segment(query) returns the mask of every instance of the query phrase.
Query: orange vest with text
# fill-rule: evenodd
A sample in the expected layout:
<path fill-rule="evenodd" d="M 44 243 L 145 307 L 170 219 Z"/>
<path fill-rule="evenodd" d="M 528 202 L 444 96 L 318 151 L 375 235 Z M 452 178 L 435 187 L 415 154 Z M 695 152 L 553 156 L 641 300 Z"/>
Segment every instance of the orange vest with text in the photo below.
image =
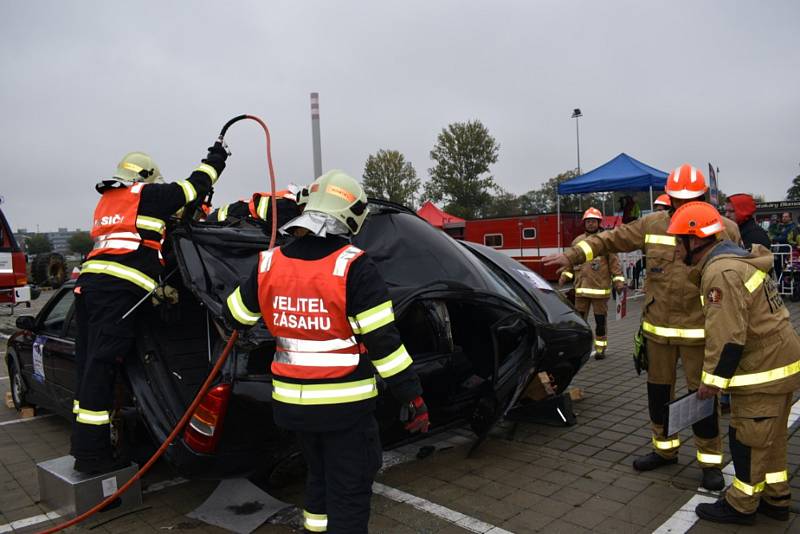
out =
<path fill-rule="evenodd" d="M 352 261 L 364 253 L 356 247 L 347 245 L 319 260 L 306 260 L 287 257 L 278 249 L 262 252 L 259 257 L 258 292 L 260 309 L 266 325 L 276 340 L 276 350 L 271 370 L 276 376 L 302 380 L 314 380 L 346 377 L 357 369 L 362 350 L 355 337 L 346 312 L 346 290 L 347 274 Z"/>
<path fill-rule="evenodd" d="M 89 253 L 88 258 L 104 254 L 120 255 L 138 250 L 140 246 L 145 246 L 161 252 L 161 241 L 143 239 L 138 230 L 143 224 L 147 230 L 160 231 L 155 227 L 160 227 L 163 241 L 163 221 L 159 221 L 160 225 L 152 222 L 152 217 L 141 221 L 138 212 L 142 189 L 147 184 L 137 183 L 132 186 L 113 189 L 104 192 L 95 209 L 91 234 L 94 244 L 93 250 Z"/>

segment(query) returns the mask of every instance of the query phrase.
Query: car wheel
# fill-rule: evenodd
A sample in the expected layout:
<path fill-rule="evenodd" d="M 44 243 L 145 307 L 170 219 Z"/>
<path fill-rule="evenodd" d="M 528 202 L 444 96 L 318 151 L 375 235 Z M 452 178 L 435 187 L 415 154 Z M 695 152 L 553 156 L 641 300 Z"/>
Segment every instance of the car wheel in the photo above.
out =
<path fill-rule="evenodd" d="M 17 410 L 21 410 L 22 407 L 26 406 L 25 397 L 25 385 L 21 374 L 14 360 L 9 360 L 8 367 L 11 393 L 14 406 Z"/>

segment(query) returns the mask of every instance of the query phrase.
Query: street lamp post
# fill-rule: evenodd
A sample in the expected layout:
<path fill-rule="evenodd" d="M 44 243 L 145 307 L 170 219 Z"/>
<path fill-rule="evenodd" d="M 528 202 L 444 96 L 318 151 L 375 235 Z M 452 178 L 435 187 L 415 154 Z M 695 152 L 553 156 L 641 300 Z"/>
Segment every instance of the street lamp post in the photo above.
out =
<path fill-rule="evenodd" d="M 575 108 L 571 117 L 576 120 L 576 133 L 577 155 L 577 173 L 579 177 L 581 175 L 580 156 L 579 130 L 579 118 L 582 117 L 582 113 L 579 108 Z"/>

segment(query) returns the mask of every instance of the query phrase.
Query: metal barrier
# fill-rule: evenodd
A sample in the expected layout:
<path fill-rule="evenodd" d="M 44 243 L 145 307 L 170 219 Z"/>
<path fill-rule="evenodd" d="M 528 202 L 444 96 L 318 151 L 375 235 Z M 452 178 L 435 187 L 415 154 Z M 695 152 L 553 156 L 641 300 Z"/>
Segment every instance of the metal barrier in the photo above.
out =
<path fill-rule="evenodd" d="M 800 299 L 800 258 L 795 248 L 788 244 L 773 244 L 771 248 L 774 260 L 774 269 L 772 274 L 778 287 L 779 293 L 783 296 L 788 296 L 794 300 Z"/>

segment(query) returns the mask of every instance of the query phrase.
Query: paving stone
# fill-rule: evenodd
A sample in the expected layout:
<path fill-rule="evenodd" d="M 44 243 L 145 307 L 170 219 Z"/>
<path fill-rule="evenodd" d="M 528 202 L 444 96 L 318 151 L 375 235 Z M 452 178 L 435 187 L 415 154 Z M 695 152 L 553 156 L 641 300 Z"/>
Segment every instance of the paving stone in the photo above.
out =
<path fill-rule="evenodd" d="M 521 533 L 538 531 L 544 529 L 550 525 L 558 522 L 558 520 L 533 510 L 524 510 L 514 517 L 502 524 L 502 528 L 513 532 L 517 532 Z"/>
<path fill-rule="evenodd" d="M 574 506 L 579 506 L 593 495 L 590 493 L 569 487 L 564 488 L 551 494 L 551 498 L 564 503 Z"/>
<path fill-rule="evenodd" d="M 607 498 L 623 504 L 627 504 L 638 495 L 638 491 L 631 490 L 616 486 L 610 486 L 603 492 L 603 496 Z"/>

